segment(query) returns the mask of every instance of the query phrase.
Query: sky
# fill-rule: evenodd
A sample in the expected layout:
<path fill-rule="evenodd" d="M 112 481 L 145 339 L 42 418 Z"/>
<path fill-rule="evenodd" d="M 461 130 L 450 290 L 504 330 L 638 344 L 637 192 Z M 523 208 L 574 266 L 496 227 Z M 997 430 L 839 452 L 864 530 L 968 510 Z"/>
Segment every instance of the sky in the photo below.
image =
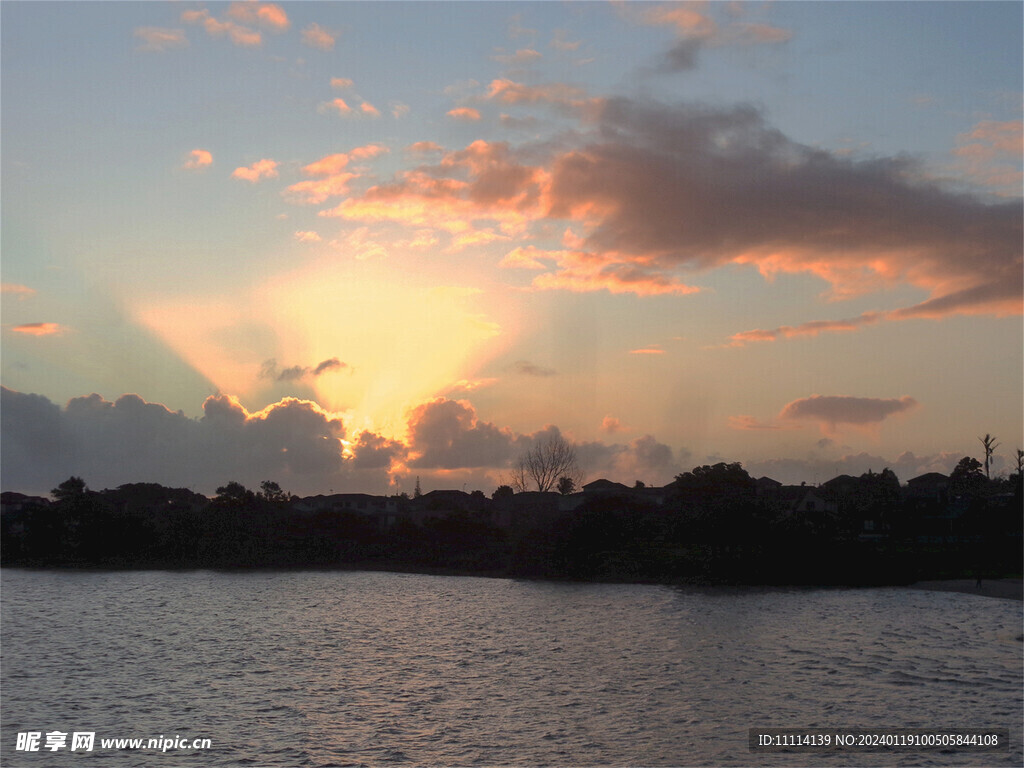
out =
<path fill-rule="evenodd" d="M 1018 2 L 231 2 L 7 2 L 1 4 L 2 54 L 2 374 L 0 481 L 4 489 L 44 494 L 72 474 L 96 488 L 153 481 L 209 494 L 232 479 L 254 488 L 266 478 L 297 494 L 411 492 L 414 487 L 494 491 L 524 451 L 557 434 L 573 442 L 587 479 L 661 485 L 699 464 L 739 461 L 754 476 L 807 484 L 890 466 L 903 481 L 929 471 L 949 472 L 963 455 L 983 457 L 979 436 L 996 435 L 995 472 L 1010 472 L 1024 443 L 1022 297 L 1022 8 Z"/>

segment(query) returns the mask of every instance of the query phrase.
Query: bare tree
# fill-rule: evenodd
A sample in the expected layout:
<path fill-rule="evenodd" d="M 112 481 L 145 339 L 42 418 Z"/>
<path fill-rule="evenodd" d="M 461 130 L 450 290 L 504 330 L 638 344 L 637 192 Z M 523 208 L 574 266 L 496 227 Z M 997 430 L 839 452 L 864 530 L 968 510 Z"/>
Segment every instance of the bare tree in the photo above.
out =
<path fill-rule="evenodd" d="M 990 463 L 995 449 L 1000 445 L 996 442 L 996 438 L 988 434 L 987 434 L 982 438 L 978 438 L 984 447 L 985 452 L 984 469 L 985 467 L 986 478 L 990 479 Z"/>
<path fill-rule="evenodd" d="M 569 478 L 575 486 L 582 483 L 583 475 L 577 460 L 575 446 L 560 435 L 543 438 L 521 456 L 512 469 L 512 486 L 518 492 L 533 490 L 544 492 L 552 490 L 561 478 Z"/>

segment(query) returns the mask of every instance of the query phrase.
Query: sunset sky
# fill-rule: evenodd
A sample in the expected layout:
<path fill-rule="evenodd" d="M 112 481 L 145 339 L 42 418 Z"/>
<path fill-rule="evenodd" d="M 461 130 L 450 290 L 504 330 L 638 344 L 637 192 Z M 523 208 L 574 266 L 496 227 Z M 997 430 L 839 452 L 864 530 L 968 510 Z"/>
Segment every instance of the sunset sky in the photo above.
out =
<path fill-rule="evenodd" d="M 2 489 L 44 493 L 74 473 L 96 489 L 147 480 L 211 494 L 219 484 L 273 479 L 294 493 L 411 491 L 414 486 L 493 491 L 521 451 L 555 431 L 575 441 L 587 478 L 662 484 L 698 464 L 739 460 L 752 475 L 808 484 L 891 466 L 903 481 L 982 453 L 979 435 L 998 436 L 996 471 L 1009 471 L 1024 440 L 1022 376 L 1022 7 L 1019 2 L 804 2 L 746 3 L 378 2 L 374 3 L 6 2 L 2 3 Z"/>

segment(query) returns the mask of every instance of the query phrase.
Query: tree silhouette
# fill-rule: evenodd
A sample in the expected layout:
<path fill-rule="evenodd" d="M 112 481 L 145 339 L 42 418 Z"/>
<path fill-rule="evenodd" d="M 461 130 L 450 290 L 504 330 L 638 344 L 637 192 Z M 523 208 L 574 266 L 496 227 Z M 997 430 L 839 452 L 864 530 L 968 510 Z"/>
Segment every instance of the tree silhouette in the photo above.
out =
<path fill-rule="evenodd" d="M 975 496 L 980 492 L 985 483 L 985 478 L 982 474 L 982 465 L 976 458 L 964 456 L 957 464 L 950 476 L 950 489 L 954 496 Z"/>
<path fill-rule="evenodd" d="M 85 494 L 88 489 L 84 480 L 80 477 L 72 476 L 50 491 L 57 502 L 73 502 L 81 499 Z"/>
<path fill-rule="evenodd" d="M 564 476 L 558 481 L 557 490 L 561 495 L 572 495 L 576 490 L 575 482 L 571 477 Z"/>
<path fill-rule="evenodd" d="M 492 500 L 496 500 L 506 499 L 514 495 L 514 491 L 511 486 L 504 484 L 496 488 L 492 495 Z"/>
<path fill-rule="evenodd" d="M 1018 448 L 1016 452 L 1017 468 L 1017 475 L 1024 475 L 1024 450 Z"/>
<path fill-rule="evenodd" d="M 582 480 L 582 472 L 577 461 L 575 446 L 560 435 L 555 435 L 539 441 L 519 458 L 512 471 L 512 484 L 516 491 L 521 492 L 532 490 L 543 492 L 552 490 L 561 477 L 570 478 L 575 485 Z"/>
<path fill-rule="evenodd" d="M 290 500 L 291 496 L 288 492 L 282 490 L 277 482 L 265 480 L 260 483 L 261 490 L 258 494 L 259 498 L 267 502 L 278 505 L 282 505 Z"/>
<path fill-rule="evenodd" d="M 996 442 L 996 438 L 988 434 L 978 440 L 983 444 L 985 453 L 984 466 L 986 478 L 990 479 L 990 465 L 994 450 L 1000 445 Z"/>

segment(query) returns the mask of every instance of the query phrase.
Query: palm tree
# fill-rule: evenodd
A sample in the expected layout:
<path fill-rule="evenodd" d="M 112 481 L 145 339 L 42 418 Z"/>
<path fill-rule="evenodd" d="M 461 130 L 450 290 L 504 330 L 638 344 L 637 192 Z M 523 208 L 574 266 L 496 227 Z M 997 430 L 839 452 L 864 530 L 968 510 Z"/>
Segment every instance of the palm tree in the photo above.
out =
<path fill-rule="evenodd" d="M 984 466 L 987 479 L 990 479 L 990 464 L 995 448 L 999 445 L 996 441 L 996 438 L 988 434 L 978 440 L 984 445 L 985 455 Z"/>

